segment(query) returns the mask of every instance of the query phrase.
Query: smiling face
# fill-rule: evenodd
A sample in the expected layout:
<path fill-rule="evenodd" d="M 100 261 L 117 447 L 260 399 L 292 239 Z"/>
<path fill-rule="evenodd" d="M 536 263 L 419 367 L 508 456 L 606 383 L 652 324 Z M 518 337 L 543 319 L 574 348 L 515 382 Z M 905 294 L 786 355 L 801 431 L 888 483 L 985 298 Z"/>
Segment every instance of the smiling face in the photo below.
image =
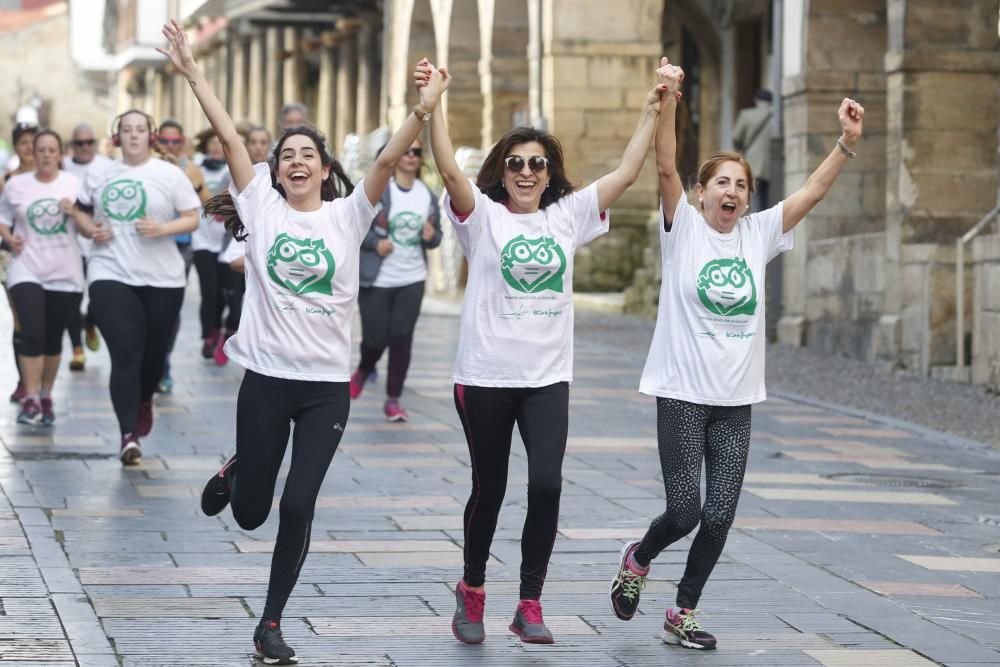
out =
<path fill-rule="evenodd" d="M 119 133 L 120 147 L 124 158 L 130 162 L 140 162 L 149 158 L 151 154 L 150 139 L 150 129 L 148 119 L 140 113 L 133 112 L 125 115 L 121 120 L 119 127 Z"/>
<path fill-rule="evenodd" d="M 321 184 L 329 175 L 330 168 L 322 164 L 320 149 L 308 135 L 295 134 L 285 138 L 278 148 L 277 161 L 277 181 L 283 188 L 288 202 L 295 208 L 301 210 L 314 210 L 321 205 Z"/>
<path fill-rule="evenodd" d="M 529 166 L 530 158 L 537 156 L 546 157 L 545 148 L 539 143 L 533 141 L 512 146 L 505 157 L 518 156 L 522 158 L 523 164 L 520 170 L 515 172 L 506 167 L 504 168 L 503 183 L 508 196 L 508 206 L 514 213 L 533 213 L 538 211 L 542 195 L 549 181 L 549 169 L 545 168 L 537 172 L 532 172 Z"/>
<path fill-rule="evenodd" d="M 741 217 L 747 212 L 750 190 L 747 172 L 739 162 L 728 160 L 720 163 L 705 184 L 698 183 L 696 189 L 704 216 L 709 225 L 715 230 L 725 234 L 733 230 Z"/>
<path fill-rule="evenodd" d="M 34 150 L 33 154 L 35 162 L 36 171 L 45 181 L 57 175 L 61 159 L 61 148 L 59 140 L 54 136 L 50 134 L 42 134 L 34 144 Z"/>
<path fill-rule="evenodd" d="M 246 146 L 252 162 L 255 163 L 266 162 L 271 141 L 269 133 L 265 130 L 261 129 L 250 131 L 246 141 Z"/>

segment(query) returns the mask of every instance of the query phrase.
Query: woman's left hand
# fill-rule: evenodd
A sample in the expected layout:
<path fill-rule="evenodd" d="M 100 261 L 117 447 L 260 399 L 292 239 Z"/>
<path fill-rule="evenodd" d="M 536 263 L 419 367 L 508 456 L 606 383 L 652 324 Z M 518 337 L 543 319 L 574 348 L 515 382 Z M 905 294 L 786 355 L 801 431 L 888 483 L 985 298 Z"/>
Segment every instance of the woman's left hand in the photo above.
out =
<path fill-rule="evenodd" d="M 135 223 L 135 228 L 140 237 L 150 239 L 158 238 L 163 235 L 163 226 L 156 222 L 148 218 L 143 218 Z"/>
<path fill-rule="evenodd" d="M 163 26 L 162 33 L 169 43 L 170 49 L 166 50 L 159 48 L 155 48 L 158 52 L 166 56 L 177 70 L 184 76 L 189 79 L 197 69 L 191 46 L 186 34 L 177 21 L 173 19 Z"/>
<path fill-rule="evenodd" d="M 424 242 L 429 242 L 433 238 L 435 231 L 433 224 L 430 222 L 425 222 L 422 231 L 421 237 Z"/>
<path fill-rule="evenodd" d="M 838 110 L 838 115 L 843 135 L 844 142 L 849 146 L 853 146 L 860 138 L 862 134 L 864 107 L 854 100 L 846 97 L 842 102 Z"/>

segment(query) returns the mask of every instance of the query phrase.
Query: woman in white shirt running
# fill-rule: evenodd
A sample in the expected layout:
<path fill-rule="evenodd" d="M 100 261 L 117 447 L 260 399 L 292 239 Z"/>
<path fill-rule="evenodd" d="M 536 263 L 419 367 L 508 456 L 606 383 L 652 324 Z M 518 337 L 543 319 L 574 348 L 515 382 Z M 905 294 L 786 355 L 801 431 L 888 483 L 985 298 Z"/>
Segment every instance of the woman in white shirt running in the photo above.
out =
<path fill-rule="evenodd" d="M 464 643 L 480 643 L 484 638 L 485 567 L 505 492 L 513 427 L 517 424 L 528 455 L 528 505 L 521 543 L 522 555 L 519 602 L 510 629 L 525 642 L 551 644 L 554 640 L 544 622 L 539 600 L 556 535 L 561 487 L 561 469 L 568 436 L 568 403 L 573 360 L 573 257 L 576 249 L 608 231 L 607 209 L 636 181 L 648 152 L 660 104 L 661 87 L 654 88 L 643 101 L 639 122 L 617 168 L 587 187 L 576 191 L 566 177 L 559 140 L 545 131 L 521 126 L 505 134 L 487 155 L 475 183 L 464 176 L 458 166 L 444 120 L 436 115 L 431 122 L 431 145 L 448 194 L 444 207 L 470 265 L 454 375 L 455 404 L 465 431 L 472 467 L 472 490 L 465 509 L 464 575 L 457 585 L 453 634 Z M 418 66 L 417 85 L 448 85 L 451 76 L 423 60 Z"/>
<path fill-rule="evenodd" d="M 271 510 L 278 473 L 288 442 L 291 422 L 295 422 L 291 462 L 279 507 L 280 520 L 266 602 L 253 638 L 257 652 L 268 664 L 288 664 L 298 659 L 282 637 L 279 621 L 307 553 L 316 499 L 347 422 L 350 405 L 349 391 L 351 328 L 358 291 L 360 245 L 376 213 L 375 207 L 399 159 L 423 127 L 422 119 L 410 114 L 355 189 L 332 156 L 322 135 L 309 126 L 287 129 L 278 139 L 273 166 L 265 163 L 252 164 L 244 142 L 196 63 L 183 30 L 173 21 L 162 30 L 172 48 L 163 52 L 187 80 L 222 143 L 233 181 L 230 191 L 205 205 L 209 213 L 222 214 L 237 240 L 245 239 L 246 295 L 240 329 L 226 344 L 227 356 L 247 369 L 237 399 L 237 452 L 207 484 L 202 495 L 202 510 L 209 515 L 219 514 L 228 503 L 239 526 L 249 531 L 263 524 Z M 426 86 L 419 95 L 428 113 L 435 108 L 442 86 Z"/>
<path fill-rule="evenodd" d="M 58 134 L 50 130 L 41 130 L 34 135 L 34 171 L 11 177 L 0 196 L 0 236 L 11 249 L 14 255 L 8 267 L 7 285 L 21 325 L 20 365 L 26 393 L 17 419 L 18 423 L 52 426 L 55 421 L 52 393 L 60 362 L 63 332 L 79 308 L 84 284 L 82 259 L 79 250 L 76 227 L 64 210 L 77 199 L 81 183 L 76 176 L 60 169 L 62 143 Z"/>
<path fill-rule="evenodd" d="M 676 606 L 666 610 L 665 640 L 692 649 L 714 649 L 718 640 L 702 628 L 695 615 L 702 590 L 719 558 L 734 519 L 748 457 L 751 432 L 751 404 L 765 400 L 764 367 L 764 291 L 766 262 L 792 247 L 792 230 L 830 190 L 862 134 L 863 106 L 846 98 L 837 110 L 842 134 L 829 155 L 798 191 L 768 210 L 747 215 L 754 184 L 751 168 L 740 153 L 717 152 L 700 167 L 696 188 L 698 208 L 689 204 L 676 168 L 675 100 L 678 95 L 665 95 L 656 134 L 656 155 L 661 199 L 660 245 L 663 270 L 656 326 L 639 391 L 656 397 L 658 446 L 668 510 L 653 520 L 642 540 L 628 543 L 622 549 L 619 570 L 609 589 L 613 611 L 621 620 L 630 620 L 636 611 L 651 561 L 670 545 L 700 526 L 689 551 L 686 569 L 677 589 Z M 657 75 L 670 91 L 679 94 L 683 72 L 663 59 Z M 702 506 L 700 484 L 702 462 L 706 472 L 706 499 Z"/>

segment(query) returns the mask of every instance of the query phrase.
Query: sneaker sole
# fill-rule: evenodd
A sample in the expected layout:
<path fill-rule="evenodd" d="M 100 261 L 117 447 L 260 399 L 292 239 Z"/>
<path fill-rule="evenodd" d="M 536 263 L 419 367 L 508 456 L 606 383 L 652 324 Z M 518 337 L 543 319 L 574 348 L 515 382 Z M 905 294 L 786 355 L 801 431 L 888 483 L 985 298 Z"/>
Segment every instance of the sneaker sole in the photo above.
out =
<path fill-rule="evenodd" d="M 617 577 L 611 581 L 609 589 L 609 604 L 614 615 L 619 619 L 623 621 L 630 621 L 634 616 L 634 615 L 626 617 L 619 614 L 618 610 L 615 607 L 612 596 L 615 585 L 617 582 Z M 625 566 L 625 561 L 629 548 L 637 542 L 630 542 L 625 544 L 620 552 L 619 573 Z"/>
<path fill-rule="evenodd" d="M 454 619 L 451 627 L 454 637 L 459 641 L 465 644 L 472 645 L 481 644 L 485 639 L 485 635 L 481 638 L 475 640 L 471 640 L 465 639 L 461 637 L 457 629 Z"/>
<path fill-rule="evenodd" d="M 129 443 L 120 453 L 119 457 L 123 465 L 135 465 L 142 457 L 141 447 L 133 443 Z"/>
<path fill-rule="evenodd" d="M 392 422 L 390 423 L 404 422 L 408 421 L 408 417 L 401 415 L 397 415 L 395 416 L 387 416 L 387 421 Z"/>
<path fill-rule="evenodd" d="M 255 658 L 261 660 L 264 664 L 273 665 L 285 665 L 298 663 L 298 655 L 288 659 L 274 658 L 266 658 L 263 653 L 258 650 L 255 650 Z"/>
<path fill-rule="evenodd" d="M 536 644 L 554 644 L 555 642 L 554 638 L 549 637 L 529 638 L 525 637 L 517 626 L 512 623 L 509 627 L 509 630 L 518 637 L 523 643 Z"/>
<path fill-rule="evenodd" d="M 661 638 L 664 643 L 689 649 L 702 650 L 712 650 L 716 648 L 715 646 L 707 646 L 698 644 L 681 638 L 672 632 L 668 631 L 665 631 Z"/>

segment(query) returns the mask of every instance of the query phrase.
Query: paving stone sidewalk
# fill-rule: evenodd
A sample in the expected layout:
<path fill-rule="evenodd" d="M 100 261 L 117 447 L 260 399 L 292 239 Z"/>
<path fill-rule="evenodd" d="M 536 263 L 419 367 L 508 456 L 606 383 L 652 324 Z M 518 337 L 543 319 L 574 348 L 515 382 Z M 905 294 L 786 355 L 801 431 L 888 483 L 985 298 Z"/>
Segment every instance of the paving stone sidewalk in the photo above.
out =
<path fill-rule="evenodd" d="M 519 440 L 512 456 L 509 487 L 488 570 L 487 641 L 479 646 L 460 645 L 450 634 L 454 584 L 461 575 L 462 513 L 471 478 L 467 452 L 451 396 L 450 374 L 458 323 L 456 318 L 427 315 L 420 320 L 405 404 L 413 418 L 409 424 L 388 424 L 380 413 L 385 369 L 352 408 L 350 423 L 319 500 L 310 552 L 282 625 L 305 665 L 488 666 L 797 665 L 851 666 L 1000 665 L 1000 455 L 989 447 L 964 446 L 811 403 L 775 398 L 755 408 L 751 460 L 735 528 L 702 600 L 705 627 L 720 637 L 720 649 L 706 653 L 666 646 L 660 639 L 663 610 L 671 604 L 690 540 L 682 540 L 657 559 L 637 618 L 623 624 L 610 611 L 606 593 L 623 542 L 638 537 L 664 504 L 656 450 L 654 402 L 635 392 L 645 348 L 588 335 L 586 320 L 578 333 L 560 528 L 542 602 L 556 645 L 524 646 L 506 630 L 516 604 L 520 530 L 526 510 L 526 464 Z M 123 469 L 117 459 L 117 430 L 107 393 L 108 363 L 105 352 L 90 355 L 86 373 L 62 373 L 56 392 L 58 424 L 53 430 L 16 426 L 13 405 L 0 416 L 0 662 L 56 665 L 252 665 L 251 636 L 264 599 L 277 510 L 259 531 L 240 531 L 228 511 L 213 519 L 199 515 L 197 495 L 233 445 L 235 397 L 241 370 L 201 360 L 194 307 L 189 301 L 174 363 L 175 392 L 157 399 L 155 430 L 143 443 L 147 455 L 140 467 Z M 13 388 L 12 367 L 5 357 L 0 386 Z M 9 335 L 9 321 L 0 321 L 0 341 Z"/>

